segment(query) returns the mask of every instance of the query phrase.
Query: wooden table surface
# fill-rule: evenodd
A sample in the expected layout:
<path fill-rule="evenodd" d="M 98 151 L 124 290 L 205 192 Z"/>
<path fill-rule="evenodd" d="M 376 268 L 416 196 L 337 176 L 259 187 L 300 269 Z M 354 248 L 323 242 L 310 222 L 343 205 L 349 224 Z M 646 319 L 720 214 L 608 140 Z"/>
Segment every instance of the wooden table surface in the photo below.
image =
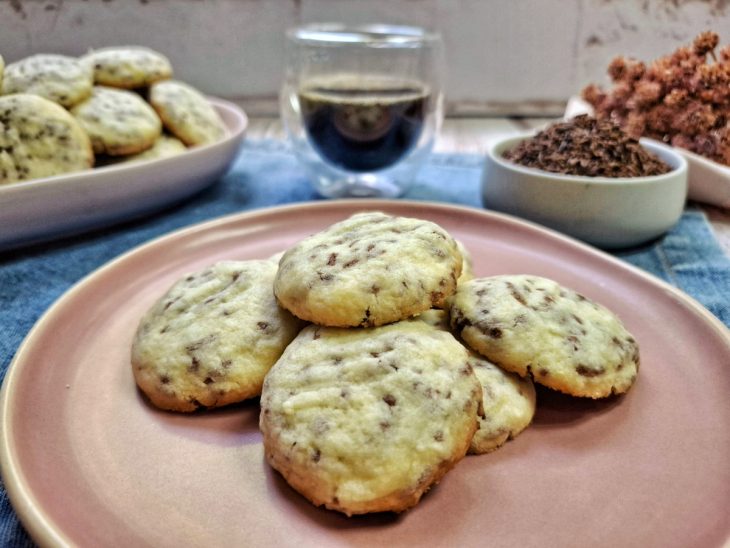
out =
<path fill-rule="evenodd" d="M 484 154 L 491 139 L 498 135 L 523 132 L 549 123 L 552 119 L 538 118 L 447 118 L 435 143 L 435 152 L 456 152 Z M 700 204 L 702 210 L 706 213 L 718 240 L 725 253 L 730 257 L 730 211 L 707 205 Z M 246 135 L 250 138 L 284 139 L 285 135 L 281 122 L 278 118 L 270 117 L 257 117 L 251 119 Z"/>

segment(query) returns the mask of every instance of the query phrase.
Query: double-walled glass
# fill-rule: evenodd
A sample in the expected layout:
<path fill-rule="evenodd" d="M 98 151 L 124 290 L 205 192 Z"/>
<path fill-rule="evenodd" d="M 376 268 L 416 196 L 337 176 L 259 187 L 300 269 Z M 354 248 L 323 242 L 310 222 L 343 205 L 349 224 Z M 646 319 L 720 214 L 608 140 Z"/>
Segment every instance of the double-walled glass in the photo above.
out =
<path fill-rule="evenodd" d="M 396 197 L 405 192 L 412 183 L 421 164 L 430 152 L 443 118 L 442 71 L 442 44 L 438 34 L 414 27 L 375 25 L 352 27 L 336 24 L 317 24 L 290 30 L 287 34 L 287 61 L 285 78 L 281 93 L 281 115 L 292 147 L 319 193 L 327 197 Z"/>

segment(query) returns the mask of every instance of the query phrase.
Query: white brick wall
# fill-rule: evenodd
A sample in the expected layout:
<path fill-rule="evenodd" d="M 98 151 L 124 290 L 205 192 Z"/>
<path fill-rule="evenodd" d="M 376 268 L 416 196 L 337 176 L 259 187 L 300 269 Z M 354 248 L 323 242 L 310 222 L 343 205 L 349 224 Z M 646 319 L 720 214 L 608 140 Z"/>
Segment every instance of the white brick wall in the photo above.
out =
<path fill-rule="evenodd" d="M 129 43 L 146 45 L 169 55 L 179 77 L 213 94 L 241 101 L 250 111 L 273 110 L 283 64 L 283 34 L 286 28 L 305 22 L 325 21 L 406 23 L 438 28 L 444 36 L 447 60 L 447 96 L 450 113 L 558 113 L 564 100 L 590 81 L 604 81 L 607 62 L 618 53 L 649 59 L 690 41 L 700 30 L 713 29 L 721 33 L 722 44 L 730 42 L 730 3 L 722 0 L 253 0 L 0 0 L 0 52 L 8 62 L 38 52 L 82 53 L 91 47 Z"/>

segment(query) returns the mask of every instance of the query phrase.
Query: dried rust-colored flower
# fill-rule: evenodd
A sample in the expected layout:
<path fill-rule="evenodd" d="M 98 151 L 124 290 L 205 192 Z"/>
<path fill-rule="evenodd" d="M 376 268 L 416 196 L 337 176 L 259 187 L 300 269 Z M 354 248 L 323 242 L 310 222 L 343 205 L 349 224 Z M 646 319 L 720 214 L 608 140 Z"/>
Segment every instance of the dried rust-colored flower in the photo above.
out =
<path fill-rule="evenodd" d="M 715 54 L 719 44 L 719 35 L 709 30 L 698 35 L 690 46 L 680 47 L 670 54 L 659 58 L 646 65 L 638 61 L 619 56 L 610 63 L 607 72 L 614 86 L 606 91 L 593 83 L 584 89 L 581 96 L 593 106 L 597 117 L 617 121 L 632 137 L 646 136 L 687 149 L 721 163 L 730 165 L 730 46 L 725 46 Z"/>
<path fill-rule="evenodd" d="M 705 31 L 698 35 L 693 42 L 693 48 L 695 53 L 699 56 L 704 56 L 708 53 L 714 56 L 714 49 L 719 45 L 719 37 L 716 33 L 709 31 Z"/>

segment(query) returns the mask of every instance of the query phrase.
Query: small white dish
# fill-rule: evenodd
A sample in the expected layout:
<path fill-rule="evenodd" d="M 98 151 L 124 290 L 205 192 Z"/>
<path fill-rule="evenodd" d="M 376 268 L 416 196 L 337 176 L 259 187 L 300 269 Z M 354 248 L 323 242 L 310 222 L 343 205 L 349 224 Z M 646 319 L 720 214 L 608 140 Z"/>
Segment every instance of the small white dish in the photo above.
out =
<path fill-rule="evenodd" d="M 726 166 L 681 148 L 673 148 L 688 161 L 688 198 L 692 200 L 723 208 L 730 209 L 730 166 Z M 594 111 L 591 105 L 579 97 L 570 97 L 566 107 L 564 118 L 570 118 L 582 114 L 588 114 L 593 115 Z"/>
<path fill-rule="evenodd" d="M 107 225 L 150 212 L 187 197 L 215 182 L 226 172 L 237 154 L 248 124 L 247 116 L 238 106 L 220 99 L 208 98 L 221 117 L 228 131 L 224 138 L 214 143 L 190 149 L 174 157 L 113 165 L 67 174 L 0 186 L 0 250 L 52 239 Z"/>
<path fill-rule="evenodd" d="M 521 141 L 532 136 L 532 132 L 495 141 L 489 148 L 482 178 L 482 194 L 485 207 L 515 215 L 544 225 L 602 248 L 619 248 L 637 245 L 658 237 L 674 225 L 682 214 L 687 194 L 687 161 L 671 147 L 650 140 L 641 140 L 642 145 L 673 168 L 669 173 L 657 176 L 626 178 L 589 177 L 558 174 L 522 166 L 503 158 L 504 152 L 514 147 Z"/>

